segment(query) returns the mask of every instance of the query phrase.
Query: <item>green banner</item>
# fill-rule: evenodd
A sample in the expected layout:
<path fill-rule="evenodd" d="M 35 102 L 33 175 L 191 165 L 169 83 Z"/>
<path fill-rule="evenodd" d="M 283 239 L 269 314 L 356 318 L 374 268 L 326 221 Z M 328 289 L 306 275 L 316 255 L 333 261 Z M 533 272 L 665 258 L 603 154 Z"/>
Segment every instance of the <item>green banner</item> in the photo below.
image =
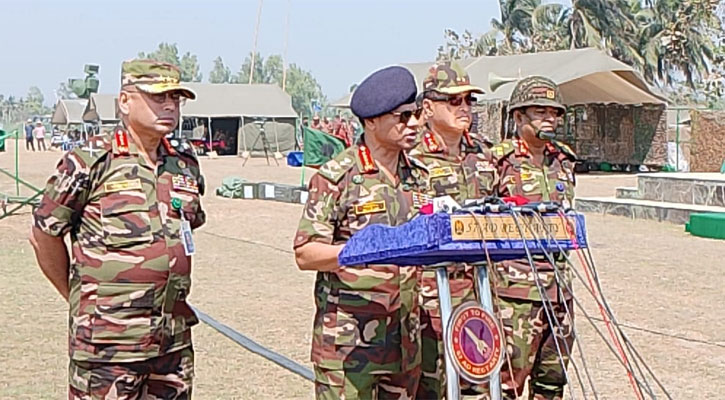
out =
<path fill-rule="evenodd" d="M 304 165 L 318 167 L 335 157 L 339 153 L 345 149 L 345 145 L 343 141 L 333 136 L 322 131 L 305 127 L 304 130 Z"/>

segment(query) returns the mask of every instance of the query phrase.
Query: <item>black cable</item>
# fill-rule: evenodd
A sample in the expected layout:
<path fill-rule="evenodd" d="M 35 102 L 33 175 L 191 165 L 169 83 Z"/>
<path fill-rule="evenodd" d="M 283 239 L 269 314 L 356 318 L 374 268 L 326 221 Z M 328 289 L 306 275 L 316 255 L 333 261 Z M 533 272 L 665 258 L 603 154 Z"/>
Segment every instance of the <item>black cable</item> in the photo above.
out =
<path fill-rule="evenodd" d="M 281 252 L 288 254 L 294 254 L 294 251 L 288 250 L 290 249 L 281 248 L 261 242 L 245 239 L 228 236 L 211 232 L 203 230 L 194 233 L 204 234 L 216 237 L 234 241 L 245 243 L 268 248 Z"/>
<path fill-rule="evenodd" d="M 556 245 L 559 250 L 560 254 L 562 254 L 570 268 L 577 276 L 581 281 L 583 285 L 587 290 L 595 301 L 599 304 L 599 300 L 592 290 L 589 288 L 584 280 L 578 272 L 571 261 L 571 260 L 556 239 L 550 233 L 546 228 L 546 224 L 542 216 L 538 213 L 534 213 L 534 215 L 538 216 L 543 226 L 544 226 L 545 232 L 549 233 L 550 238 L 553 239 L 553 243 Z M 634 370 L 631 366 L 625 367 L 626 371 L 634 376 L 635 374 Z M 650 395 L 654 396 L 649 384 L 645 382 L 645 386 L 646 386 Z M 642 373 L 641 369 L 639 369 L 642 379 L 647 382 L 645 375 Z M 638 385 L 637 389 L 640 393 L 643 397 L 642 388 Z M 605 310 L 611 318 L 611 310 Z M 573 290 L 567 286 L 568 291 L 573 294 Z M 619 361 L 624 364 L 624 359 Z M 564 220 L 566 221 L 566 216 L 563 216 Z M 617 333 L 621 330 L 617 329 Z M 635 378 L 638 382 L 640 380 Z M 619 338 L 616 339 L 619 340 Z M 616 356 L 619 357 L 619 355 Z M 629 360 L 626 361 L 629 362 Z"/>
<path fill-rule="evenodd" d="M 562 369 L 567 381 L 569 381 L 569 378 L 567 370 L 560 347 L 555 335 L 555 318 L 550 314 L 554 312 L 553 308 L 547 307 L 546 299 L 548 298 L 539 281 L 538 270 L 535 265 L 529 248 L 526 242 L 524 232 L 519 221 L 519 216 L 515 210 L 511 210 L 511 214 L 514 222 L 520 235 L 527 259 L 532 269 L 536 286 L 543 303 L 543 307 L 551 330 L 555 337 L 554 343 L 557 351 Z M 571 398 L 575 400 L 575 397 L 571 385 L 568 385 Z"/>
<path fill-rule="evenodd" d="M 584 370 L 588 381 L 593 393 L 595 400 L 598 400 L 598 393 L 596 389 L 592 378 L 585 360 L 583 348 L 580 342 L 576 337 L 573 313 L 568 306 L 567 301 L 562 301 L 566 313 L 569 317 L 572 325 L 572 333 L 574 336 L 574 341 L 579 351 Z M 542 239 L 537 235 L 531 227 L 531 224 L 525 220 L 525 223 L 534 237 L 540 244 L 547 260 L 554 270 L 556 282 L 557 282 L 559 296 L 563 299 L 565 295 L 558 284 L 560 282 L 565 282 L 559 273 L 558 267 L 553 259 L 553 257 L 548 251 L 548 247 L 552 241 L 548 237 L 545 245 Z M 539 213 L 533 212 L 531 213 L 538 217 L 545 232 L 553 239 L 553 236 L 548 229 L 542 216 Z M 573 356 L 570 356 L 579 380 L 581 389 L 586 399 L 585 385 L 583 385 Z M 572 291 L 568 291 L 573 297 L 574 295 Z"/>

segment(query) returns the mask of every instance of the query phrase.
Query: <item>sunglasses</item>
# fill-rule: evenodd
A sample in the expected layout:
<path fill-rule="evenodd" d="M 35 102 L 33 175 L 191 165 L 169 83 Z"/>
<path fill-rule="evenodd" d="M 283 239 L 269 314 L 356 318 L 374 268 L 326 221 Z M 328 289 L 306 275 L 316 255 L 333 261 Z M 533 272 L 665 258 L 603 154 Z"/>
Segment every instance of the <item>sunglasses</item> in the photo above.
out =
<path fill-rule="evenodd" d="M 422 113 L 422 108 L 418 108 L 418 109 L 399 112 L 393 112 L 389 113 L 391 114 L 398 117 L 399 118 L 399 122 L 403 124 L 407 124 L 414 115 L 416 119 L 419 119 Z"/>
<path fill-rule="evenodd" d="M 452 106 L 456 107 L 461 105 L 465 101 L 467 105 L 471 106 L 475 101 L 473 95 L 469 95 L 465 96 L 448 96 L 444 95 L 434 96 L 427 97 L 433 101 L 439 101 L 448 102 Z"/>

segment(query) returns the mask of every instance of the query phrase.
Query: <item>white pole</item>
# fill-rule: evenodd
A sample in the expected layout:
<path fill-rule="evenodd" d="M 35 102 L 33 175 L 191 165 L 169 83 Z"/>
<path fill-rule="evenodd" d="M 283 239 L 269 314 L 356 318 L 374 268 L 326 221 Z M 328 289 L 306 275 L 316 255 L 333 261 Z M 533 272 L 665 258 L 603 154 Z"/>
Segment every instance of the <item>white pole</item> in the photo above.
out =
<path fill-rule="evenodd" d="M 291 4 L 291 0 L 288 0 L 287 5 L 287 12 L 285 26 L 285 34 L 283 56 L 283 69 L 282 86 L 282 90 L 286 92 L 286 86 L 287 64 L 287 55 L 289 32 L 289 19 Z"/>
<path fill-rule="evenodd" d="M 253 76 L 255 67 L 257 43 L 258 36 L 261 19 L 262 8 L 263 4 L 263 0 L 260 0 L 259 3 L 255 30 L 253 46 L 252 53 L 250 69 L 249 84 L 252 84 L 253 80 Z"/>

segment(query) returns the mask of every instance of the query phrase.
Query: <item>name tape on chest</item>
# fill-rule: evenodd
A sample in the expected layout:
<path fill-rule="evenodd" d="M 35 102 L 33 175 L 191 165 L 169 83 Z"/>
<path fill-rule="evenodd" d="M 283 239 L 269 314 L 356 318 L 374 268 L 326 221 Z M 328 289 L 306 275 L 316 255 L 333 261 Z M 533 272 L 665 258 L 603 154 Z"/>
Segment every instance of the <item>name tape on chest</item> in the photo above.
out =
<path fill-rule="evenodd" d="M 176 175 L 172 177 L 172 185 L 174 190 L 183 191 L 198 194 L 199 192 L 198 182 L 193 178 L 183 175 Z"/>
<path fill-rule="evenodd" d="M 371 201 L 361 204 L 355 205 L 354 209 L 355 215 L 363 215 L 375 213 L 383 212 L 387 210 L 385 201 Z"/>
<path fill-rule="evenodd" d="M 444 177 L 453 175 L 453 169 L 450 167 L 437 167 L 439 168 L 435 168 L 431 169 L 430 173 L 430 177 L 433 178 Z"/>
<path fill-rule="evenodd" d="M 135 180 L 130 180 L 107 182 L 104 185 L 104 192 L 109 193 L 130 190 L 141 190 L 142 188 L 140 179 L 133 179 Z"/>

